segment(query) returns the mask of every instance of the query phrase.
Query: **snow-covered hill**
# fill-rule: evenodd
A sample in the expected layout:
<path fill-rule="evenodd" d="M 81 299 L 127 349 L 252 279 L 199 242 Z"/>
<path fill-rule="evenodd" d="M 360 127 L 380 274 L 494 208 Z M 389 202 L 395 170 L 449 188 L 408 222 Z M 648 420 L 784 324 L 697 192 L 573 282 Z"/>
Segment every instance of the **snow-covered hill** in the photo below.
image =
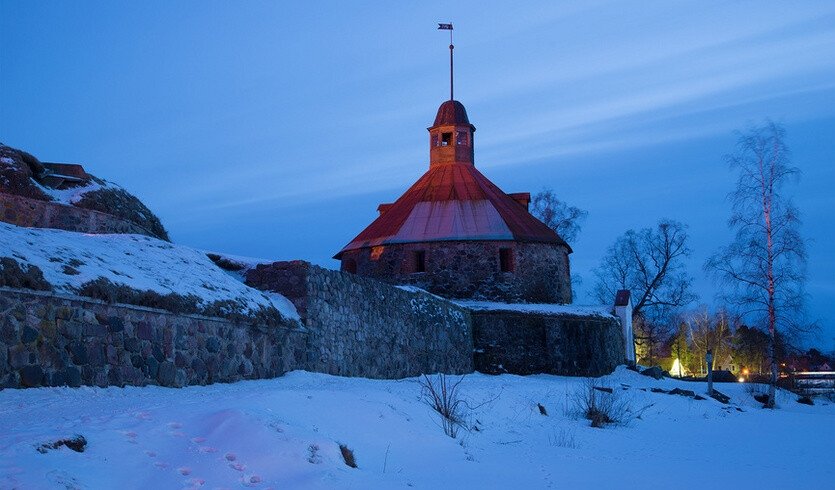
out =
<path fill-rule="evenodd" d="M 56 292 L 75 293 L 83 284 L 102 277 L 114 283 L 123 284 L 137 290 L 149 290 L 162 294 L 174 293 L 185 296 L 195 295 L 202 305 L 229 300 L 235 303 L 243 313 L 258 311 L 262 308 L 275 307 L 284 317 L 298 319 L 298 315 L 292 304 L 281 295 L 263 292 L 247 286 L 215 265 L 203 252 L 142 235 L 95 235 L 48 229 L 23 228 L 0 222 L 0 257 L 10 257 L 25 266 L 36 265 Z"/>
<path fill-rule="evenodd" d="M 642 415 L 624 425 L 596 429 L 571 414 L 572 395 L 583 388 L 584 379 L 551 376 L 467 375 L 461 385 L 462 394 L 476 409 L 465 414 L 469 428 L 453 440 L 441 431 L 437 416 L 421 401 L 418 380 L 382 381 L 294 372 L 279 379 L 176 389 L 158 388 L 46 388 L 0 391 L 0 488 L 82 488 L 95 489 L 242 488 L 388 489 L 395 488 L 453 489 L 476 488 L 829 488 L 835 480 L 832 452 L 835 435 L 835 404 L 801 405 L 788 393 L 781 393 L 779 410 L 762 410 L 742 384 L 718 384 L 718 388 L 732 398 L 732 405 L 649 391 L 678 387 L 704 393 L 704 384 L 652 379 L 621 368 L 614 374 L 594 381 L 597 386 L 610 386 Z M 64 447 L 39 453 L 37 445 L 78 434 L 87 438 L 86 450 L 80 454 Z M 354 451 L 358 468 L 350 468 L 342 461 L 340 443 Z"/>

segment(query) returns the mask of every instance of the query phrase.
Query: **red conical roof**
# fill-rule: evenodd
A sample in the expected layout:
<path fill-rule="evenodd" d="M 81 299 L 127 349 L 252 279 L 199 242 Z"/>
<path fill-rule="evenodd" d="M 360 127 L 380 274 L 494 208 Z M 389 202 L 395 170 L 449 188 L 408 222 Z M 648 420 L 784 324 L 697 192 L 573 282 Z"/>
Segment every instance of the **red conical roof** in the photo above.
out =
<path fill-rule="evenodd" d="M 568 246 L 556 233 L 529 213 L 526 207 L 503 192 L 470 164 L 449 164 L 432 167 L 394 203 L 386 207 L 384 212 L 336 255 L 337 260 L 346 251 L 387 244 L 436 241 L 505 240 L 546 243 Z M 467 124 L 465 111 L 463 121 Z"/>

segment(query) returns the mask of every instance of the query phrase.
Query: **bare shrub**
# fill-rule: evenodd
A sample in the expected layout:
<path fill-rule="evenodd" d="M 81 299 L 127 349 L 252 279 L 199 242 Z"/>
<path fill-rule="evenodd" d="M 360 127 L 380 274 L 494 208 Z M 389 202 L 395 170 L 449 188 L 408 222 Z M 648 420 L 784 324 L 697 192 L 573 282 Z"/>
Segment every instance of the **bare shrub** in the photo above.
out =
<path fill-rule="evenodd" d="M 78 294 L 111 303 L 121 303 L 160 309 L 179 314 L 191 314 L 200 312 L 199 303 L 199 298 L 193 295 L 181 295 L 174 293 L 163 294 L 150 290 L 139 290 L 123 284 L 113 282 L 106 278 L 101 277 L 83 284 L 77 289 Z"/>
<path fill-rule="evenodd" d="M 198 296 L 192 294 L 184 295 L 174 293 L 162 294 L 152 290 L 139 290 L 120 283 L 115 283 L 106 278 L 101 277 L 83 284 L 75 291 L 80 295 L 104 301 L 108 303 L 121 303 L 165 310 L 177 314 L 199 314 L 207 316 L 224 318 L 236 322 L 253 324 L 268 327 L 283 325 L 284 320 L 277 308 L 261 306 L 258 310 L 250 311 L 245 303 L 239 300 L 217 300 L 209 303 L 203 304 Z"/>
<path fill-rule="evenodd" d="M 352 468 L 357 468 L 357 466 L 353 451 L 344 444 L 340 444 L 339 446 L 341 454 L 346 465 Z"/>
<path fill-rule="evenodd" d="M 767 394 L 768 390 L 768 385 L 760 383 L 745 383 L 745 391 L 753 397 L 760 395 Z"/>
<path fill-rule="evenodd" d="M 640 415 L 643 410 L 636 412 L 632 409 L 627 399 L 622 396 L 620 391 L 598 390 L 593 379 L 587 379 L 574 393 L 570 400 L 572 411 L 590 421 L 592 427 L 601 428 L 611 424 L 624 424 L 633 418 Z"/>
<path fill-rule="evenodd" d="M 458 389 L 464 378 L 463 376 L 456 381 L 450 382 L 445 374 L 439 374 L 432 378 L 426 375 L 419 381 L 422 391 L 422 400 L 441 416 L 442 429 L 448 437 L 457 438 L 458 430 L 464 425 L 463 410 L 465 404 L 458 393 Z"/>
<path fill-rule="evenodd" d="M 10 257 L 0 257 L 0 286 L 4 286 L 12 288 L 38 290 L 47 291 L 52 289 L 51 284 L 46 281 L 41 270 L 37 266 L 24 264 L 23 266 L 16 260 Z"/>
<path fill-rule="evenodd" d="M 82 208 L 103 212 L 133 223 L 148 231 L 161 240 L 170 241 L 168 234 L 158 217 L 137 198 L 121 188 L 107 187 L 84 193 L 78 201 L 72 205 Z M 107 184 L 102 181 L 94 178 L 98 184 Z"/>
<path fill-rule="evenodd" d="M 68 265 L 64 265 L 62 269 L 62 272 L 66 275 L 77 275 L 81 273 L 76 269 L 75 268 Z"/>
<path fill-rule="evenodd" d="M 214 253 L 206 253 L 207 257 L 219 267 L 224 270 L 229 271 L 235 272 L 240 271 L 246 268 L 246 265 L 227 258 Z"/>
<path fill-rule="evenodd" d="M 574 449 L 577 447 L 574 432 L 565 428 L 561 428 L 559 432 L 549 436 L 549 442 L 551 446 L 554 446 L 567 448 Z"/>

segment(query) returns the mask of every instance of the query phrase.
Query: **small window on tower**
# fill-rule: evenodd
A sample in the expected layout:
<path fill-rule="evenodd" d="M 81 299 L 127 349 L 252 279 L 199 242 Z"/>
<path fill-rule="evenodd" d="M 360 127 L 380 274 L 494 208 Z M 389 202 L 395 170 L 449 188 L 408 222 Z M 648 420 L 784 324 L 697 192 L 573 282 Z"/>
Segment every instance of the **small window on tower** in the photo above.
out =
<path fill-rule="evenodd" d="M 501 272 L 513 272 L 514 268 L 513 260 L 512 249 L 508 248 L 501 248 L 499 251 L 499 256 L 500 268 Z"/>
<path fill-rule="evenodd" d="M 414 270 L 416 273 L 421 272 L 425 272 L 426 268 L 425 251 L 414 251 Z"/>
<path fill-rule="evenodd" d="M 440 146 L 441 144 L 440 134 L 438 133 L 435 133 L 431 134 L 431 146 L 436 147 Z"/>
<path fill-rule="evenodd" d="M 447 146 L 451 145 L 452 141 L 452 133 L 442 133 L 441 136 L 441 146 Z"/>
<path fill-rule="evenodd" d="M 467 132 L 465 131 L 457 131 L 456 142 L 456 146 L 464 146 L 468 145 L 467 136 Z"/>

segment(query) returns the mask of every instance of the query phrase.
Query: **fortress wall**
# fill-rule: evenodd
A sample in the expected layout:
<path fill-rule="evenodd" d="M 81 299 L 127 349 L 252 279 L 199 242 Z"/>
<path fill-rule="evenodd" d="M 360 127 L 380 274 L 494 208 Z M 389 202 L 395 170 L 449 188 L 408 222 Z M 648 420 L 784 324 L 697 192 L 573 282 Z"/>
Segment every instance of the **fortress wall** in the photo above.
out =
<path fill-rule="evenodd" d="M 425 292 L 400 288 L 347 273 L 328 270 L 299 261 L 264 264 L 248 272 L 247 284 L 283 294 L 295 304 L 303 322 L 288 321 L 286 327 L 268 328 L 234 323 L 225 319 L 179 314 L 138 306 L 111 304 L 85 298 L 51 293 L 0 288 L 0 387 L 145 385 L 180 386 L 276 377 L 294 368 L 345 376 L 395 379 L 439 372 L 459 374 L 472 372 L 525 374 L 544 373 L 567 375 L 597 376 L 609 373 L 626 359 L 621 323 L 615 316 L 468 309 Z"/>
<path fill-rule="evenodd" d="M 428 373 L 467 373 L 473 370 L 471 326 L 468 311 L 450 302 L 427 293 L 409 291 L 370 279 L 347 273 L 329 270 L 300 261 L 290 261 L 258 266 L 247 274 L 247 285 L 281 293 L 294 303 L 309 334 L 309 370 L 344 376 L 358 376 L 374 378 L 402 378 Z"/>
<path fill-rule="evenodd" d="M 106 213 L 48 201 L 38 200 L 0 192 L 0 220 L 18 226 L 44 228 L 52 228 L 78 232 L 97 234 L 140 234 L 155 237 L 151 232 L 135 224 Z"/>
<path fill-rule="evenodd" d="M 289 370 L 305 368 L 307 335 L 296 322 L 288 322 L 287 327 L 266 329 L 233 323 L 224 319 L 174 314 L 162 310 L 119 304 L 109 304 L 85 298 L 0 288 L 0 387 L 142 385 L 180 386 L 276 377 Z"/>
<path fill-rule="evenodd" d="M 580 376 L 599 376 L 611 373 L 617 365 L 625 363 L 626 357 L 624 339 L 620 322 L 616 317 L 478 310 L 471 312 L 475 352 L 474 357 L 475 369 L 483 373 L 494 374 L 506 373 L 523 374 L 543 373 Z"/>

